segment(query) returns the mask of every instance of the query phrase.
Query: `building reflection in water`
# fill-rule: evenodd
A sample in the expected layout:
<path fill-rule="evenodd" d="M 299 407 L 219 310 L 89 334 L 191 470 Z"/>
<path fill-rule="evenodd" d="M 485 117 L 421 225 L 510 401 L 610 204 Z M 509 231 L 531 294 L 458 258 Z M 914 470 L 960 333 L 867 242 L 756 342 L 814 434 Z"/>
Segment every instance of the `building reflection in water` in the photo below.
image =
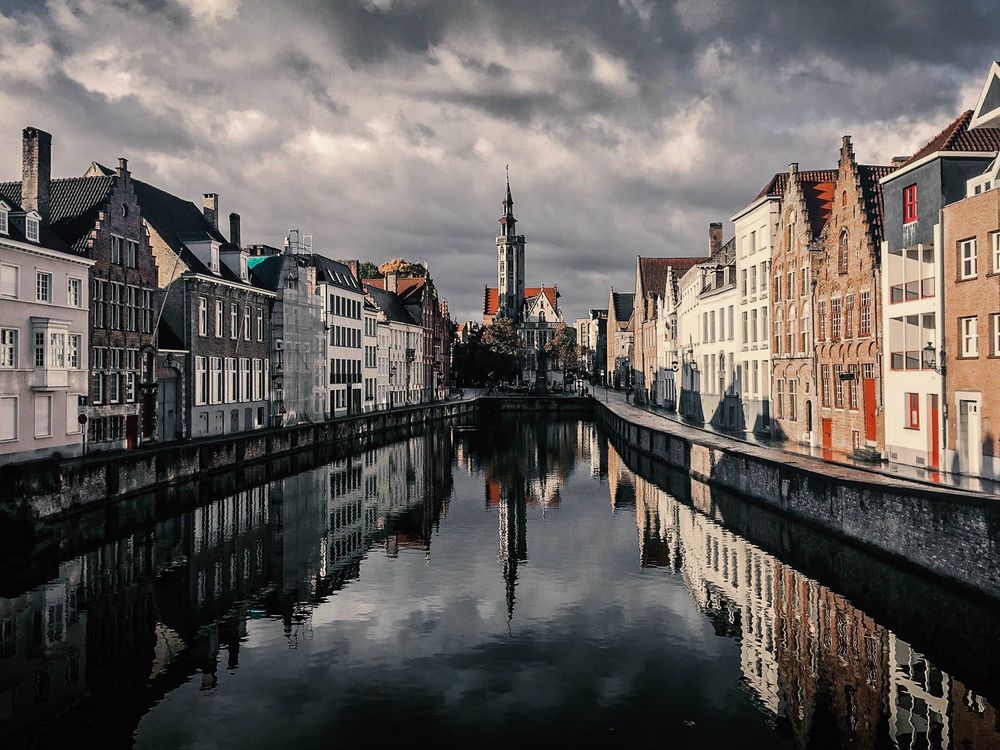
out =
<path fill-rule="evenodd" d="M 635 501 L 639 564 L 645 568 L 661 567 L 682 576 L 693 599 L 713 624 L 717 634 L 739 640 L 742 683 L 754 701 L 778 723 L 786 725 L 798 746 L 829 746 L 920 748 L 975 748 L 1000 746 L 1000 725 L 995 707 L 935 666 L 912 647 L 844 598 L 731 532 L 694 508 L 711 506 L 711 488 L 692 481 L 690 506 L 628 469 L 611 446 L 608 461 L 612 508 L 620 507 L 622 495 Z"/>
<path fill-rule="evenodd" d="M 451 432 L 443 429 L 346 458 L 218 499 L 157 523 L 152 531 L 125 537 L 58 566 L 58 575 L 47 583 L 15 597 L 0 597 L 0 747 L 45 746 L 72 740 L 81 727 L 100 726 L 107 745 L 128 744 L 141 717 L 171 690 L 194 678 L 205 690 L 223 690 L 225 671 L 238 669 L 249 620 L 260 618 L 282 619 L 290 648 L 309 635 L 312 608 L 358 576 L 362 559 L 375 547 L 392 558 L 408 547 L 429 554 L 431 534 L 446 510 L 451 488 Z"/>

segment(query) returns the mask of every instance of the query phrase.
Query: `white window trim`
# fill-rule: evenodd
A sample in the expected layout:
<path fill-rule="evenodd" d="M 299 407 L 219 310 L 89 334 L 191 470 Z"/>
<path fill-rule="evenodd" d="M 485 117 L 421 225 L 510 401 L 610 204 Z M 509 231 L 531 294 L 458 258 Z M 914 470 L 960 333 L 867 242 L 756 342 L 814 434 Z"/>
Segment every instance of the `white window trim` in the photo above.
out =
<path fill-rule="evenodd" d="M 13 431 L 13 436 L 5 438 L 0 436 L 0 442 L 16 442 L 19 438 L 19 411 L 20 399 L 18 395 L 14 394 L 1 394 L 0 401 L 10 400 L 14 402 L 14 418 L 12 423 Z"/>
<path fill-rule="evenodd" d="M 961 280 L 973 279 L 977 277 L 978 273 L 977 244 L 975 237 L 970 239 L 960 241 L 959 246 L 960 251 L 959 264 L 959 276 Z M 968 258 L 971 262 L 971 273 L 966 274 L 965 267 L 967 259 L 966 251 L 971 248 L 971 254 Z"/>
<path fill-rule="evenodd" d="M 960 318 L 960 343 L 962 355 L 960 356 L 971 358 L 978 357 L 978 316 L 968 316 Z M 966 345 L 971 341 L 971 347 Z"/>

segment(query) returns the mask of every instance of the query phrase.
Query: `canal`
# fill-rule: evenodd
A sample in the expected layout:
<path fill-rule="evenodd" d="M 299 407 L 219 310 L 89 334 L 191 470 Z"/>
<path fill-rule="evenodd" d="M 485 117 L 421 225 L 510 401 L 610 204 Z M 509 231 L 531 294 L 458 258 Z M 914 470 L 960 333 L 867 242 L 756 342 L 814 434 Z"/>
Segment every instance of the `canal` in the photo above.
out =
<path fill-rule="evenodd" d="M 917 747 L 974 748 L 999 746 L 997 609 L 757 508 L 619 450 L 591 420 L 516 417 L 475 424 L 439 423 L 423 434 L 348 453 L 334 452 L 304 471 L 278 472 L 229 494 L 179 492 L 189 504 L 150 497 L 157 510 L 133 528 L 107 528 L 103 538 L 68 555 L 25 556 L 4 561 L 0 581 L 0 746 L 14 748 L 81 744 L 149 748 L 312 747 L 471 742 L 480 745 L 544 742 L 684 747 Z M 94 525 L 76 517 L 59 537 L 69 541 Z"/>

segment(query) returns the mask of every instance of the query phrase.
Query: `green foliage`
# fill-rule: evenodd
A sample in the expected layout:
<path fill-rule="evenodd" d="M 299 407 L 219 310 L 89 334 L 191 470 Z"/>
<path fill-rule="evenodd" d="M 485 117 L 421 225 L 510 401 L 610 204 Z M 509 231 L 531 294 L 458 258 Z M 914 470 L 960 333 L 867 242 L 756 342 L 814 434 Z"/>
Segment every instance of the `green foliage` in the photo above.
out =
<path fill-rule="evenodd" d="M 401 258 L 397 258 L 386 262 L 378 266 L 379 276 L 382 277 L 389 273 L 396 273 L 399 277 L 414 278 L 423 278 L 427 276 L 427 270 L 423 265 L 416 263 L 411 263 Z"/>
<path fill-rule="evenodd" d="M 359 264 L 359 275 L 361 279 L 370 279 L 383 278 L 383 274 L 379 269 L 377 265 L 369 261 L 364 261 Z"/>
<path fill-rule="evenodd" d="M 508 381 L 516 379 L 520 373 L 523 353 L 522 343 L 512 322 L 506 319 L 499 319 L 484 328 L 481 337 L 482 345 L 480 355 L 482 360 L 481 365 L 487 374 L 487 378 L 493 381 Z"/>
<path fill-rule="evenodd" d="M 576 345 L 575 330 L 564 324 L 560 324 L 557 328 L 552 339 L 545 346 L 546 353 L 552 358 L 556 366 L 561 368 L 564 373 L 574 372 L 579 368 L 580 360 L 580 347 Z"/>

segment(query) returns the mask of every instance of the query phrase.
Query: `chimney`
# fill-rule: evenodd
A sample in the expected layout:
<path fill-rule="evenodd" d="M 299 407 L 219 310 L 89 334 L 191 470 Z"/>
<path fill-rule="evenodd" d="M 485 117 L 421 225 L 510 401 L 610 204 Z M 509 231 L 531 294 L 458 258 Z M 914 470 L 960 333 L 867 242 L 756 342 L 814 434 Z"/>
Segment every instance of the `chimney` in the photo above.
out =
<path fill-rule="evenodd" d="M 348 266 L 355 278 L 360 281 L 360 272 L 359 265 L 360 265 L 358 260 L 344 260 L 343 263 Z"/>
<path fill-rule="evenodd" d="M 125 177 L 128 173 L 128 163 L 127 159 L 123 157 L 118 157 L 118 166 L 116 172 L 119 177 Z"/>
<path fill-rule="evenodd" d="M 397 293 L 397 272 L 390 272 L 385 274 L 385 280 L 384 282 L 385 290 L 390 292 Z"/>
<path fill-rule="evenodd" d="M 219 195 L 216 193 L 207 193 L 203 195 L 203 212 L 205 217 L 214 229 L 218 230 L 219 206 Z"/>
<path fill-rule="evenodd" d="M 241 242 L 241 219 L 239 213 L 233 212 L 229 215 L 230 233 L 230 243 L 238 247 L 242 247 Z"/>
<path fill-rule="evenodd" d="M 799 166 L 797 162 L 789 163 L 788 171 L 789 175 L 794 175 L 798 173 L 798 168 Z"/>
<path fill-rule="evenodd" d="M 722 222 L 711 222 L 709 229 L 708 255 L 711 256 L 717 252 L 722 246 Z"/>
<path fill-rule="evenodd" d="M 27 127 L 22 132 L 22 207 L 27 211 L 36 211 L 41 215 L 43 224 L 48 221 L 50 213 L 51 147 L 51 134 L 33 127 Z"/>
<path fill-rule="evenodd" d="M 891 166 L 895 168 L 899 168 L 907 162 L 909 161 L 910 157 L 906 156 L 894 156 L 891 161 Z"/>

